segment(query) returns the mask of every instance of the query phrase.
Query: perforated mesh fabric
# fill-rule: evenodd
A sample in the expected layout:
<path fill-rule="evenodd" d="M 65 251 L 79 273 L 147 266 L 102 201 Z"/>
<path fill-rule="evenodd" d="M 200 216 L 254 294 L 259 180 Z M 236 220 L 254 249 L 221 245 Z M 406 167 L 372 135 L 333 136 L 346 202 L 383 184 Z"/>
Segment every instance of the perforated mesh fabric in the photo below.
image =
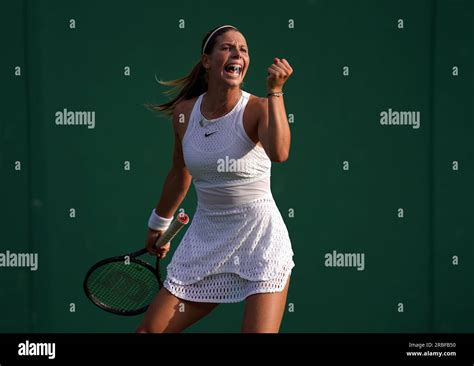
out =
<path fill-rule="evenodd" d="M 250 94 L 243 91 L 241 98 L 232 111 L 220 119 L 201 122 L 200 106 L 202 95 L 197 99 L 182 143 L 185 162 L 192 176 L 198 197 L 198 205 L 192 221 L 175 252 L 167 270 L 166 287 L 180 298 L 206 302 L 231 302 L 240 301 L 252 293 L 281 291 L 294 264 L 292 247 L 286 226 L 271 193 L 270 186 L 261 180 L 270 176 L 271 162 L 263 148 L 254 144 L 246 134 L 242 119 Z M 217 166 L 219 159 L 244 162 L 235 170 L 219 171 Z M 205 132 L 218 131 L 206 137 Z M 219 207 L 213 205 L 219 200 Z"/>
<path fill-rule="evenodd" d="M 283 268 L 291 268 L 295 265 L 292 260 L 293 253 L 288 232 L 278 209 L 271 194 L 235 208 L 223 209 L 209 209 L 198 207 L 191 223 L 167 268 L 168 277 L 178 284 L 188 284 L 196 282 L 209 275 L 220 273 L 234 273 L 245 279 L 262 281 L 277 277 Z"/>
<path fill-rule="evenodd" d="M 291 270 L 286 269 L 271 280 L 263 281 L 251 281 L 244 279 L 233 273 L 221 273 L 209 276 L 198 282 L 188 285 L 180 285 L 175 283 L 168 279 L 164 283 L 164 287 L 176 296 L 185 300 L 200 302 L 219 303 L 228 303 L 239 302 L 254 294 L 261 293 L 272 293 L 284 291 L 283 290 L 291 273 Z"/>
<path fill-rule="evenodd" d="M 230 184 L 240 184 L 260 179 L 264 176 L 270 174 L 271 162 L 263 148 L 254 144 L 245 133 L 242 120 L 244 110 L 248 102 L 250 94 L 242 90 L 242 97 L 233 109 L 227 114 L 210 122 L 204 121 L 202 127 L 200 122 L 204 118 L 200 111 L 202 98 L 202 94 L 196 101 L 182 144 L 185 163 L 193 178 L 197 192 L 200 185 L 212 186 Z M 218 168 L 223 166 L 231 168 L 223 171 Z M 230 167 L 231 163 L 239 169 L 234 170 Z"/>

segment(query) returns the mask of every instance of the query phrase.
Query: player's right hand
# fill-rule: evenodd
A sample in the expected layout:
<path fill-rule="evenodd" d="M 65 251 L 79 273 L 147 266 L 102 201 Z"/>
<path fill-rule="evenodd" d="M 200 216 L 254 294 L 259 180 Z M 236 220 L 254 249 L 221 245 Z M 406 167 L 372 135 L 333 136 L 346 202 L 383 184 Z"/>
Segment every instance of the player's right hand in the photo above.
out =
<path fill-rule="evenodd" d="M 170 242 L 166 243 L 166 244 L 159 248 L 155 248 L 155 244 L 158 239 L 163 233 L 165 231 L 161 230 L 155 231 L 157 230 L 148 229 L 146 241 L 146 248 L 149 254 L 156 256 L 157 256 L 161 259 L 165 258 L 167 253 L 170 249 Z"/>

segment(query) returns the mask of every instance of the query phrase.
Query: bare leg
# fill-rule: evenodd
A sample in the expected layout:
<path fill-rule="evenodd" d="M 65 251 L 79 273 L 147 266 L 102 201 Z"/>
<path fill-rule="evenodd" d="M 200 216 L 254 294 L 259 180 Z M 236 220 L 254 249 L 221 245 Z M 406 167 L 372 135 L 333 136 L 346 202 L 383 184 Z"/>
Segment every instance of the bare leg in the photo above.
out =
<path fill-rule="evenodd" d="M 241 331 L 244 333 L 278 333 L 285 309 L 287 295 L 290 279 L 288 281 L 282 292 L 274 293 L 265 293 L 252 295 L 247 298 L 246 301 L 242 326 Z"/>
<path fill-rule="evenodd" d="M 145 314 L 144 318 L 136 331 L 138 333 L 176 333 L 180 332 L 194 323 L 212 311 L 218 304 L 214 303 L 203 303 L 187 301 L 176 297 L 165 288 L 162 288 L 158 293 Z"/>

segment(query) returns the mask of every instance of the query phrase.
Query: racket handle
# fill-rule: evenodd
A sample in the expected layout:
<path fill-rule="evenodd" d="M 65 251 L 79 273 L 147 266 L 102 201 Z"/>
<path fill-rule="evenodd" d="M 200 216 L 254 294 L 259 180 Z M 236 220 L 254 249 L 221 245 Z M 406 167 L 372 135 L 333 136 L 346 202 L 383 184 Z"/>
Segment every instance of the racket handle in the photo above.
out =
<path fill-rule="evenodd" d="M 164 245 L 172 240 L 186 224 L 188 224 L 189 220 L 189 216 L 188 215 L 184 213 L 180 213 L 175 220 L 174 219 L 168 228 L 158 239 L 155 244 L 155 247 L 158 248 Z"/>

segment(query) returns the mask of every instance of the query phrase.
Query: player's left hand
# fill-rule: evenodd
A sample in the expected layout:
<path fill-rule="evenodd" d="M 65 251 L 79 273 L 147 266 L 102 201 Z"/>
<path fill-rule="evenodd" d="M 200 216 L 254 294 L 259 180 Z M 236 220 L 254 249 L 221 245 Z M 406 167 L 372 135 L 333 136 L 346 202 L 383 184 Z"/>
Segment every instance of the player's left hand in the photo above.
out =
<path fill-rule="evenodd" d="M 292 68 L 286 59 L 281 59 L 274 57 L 274 63 L 268 68 L 267 87 L 267 92 L 278 92 L 282 91 L 283 86 L 287 80 L 293 72 Z"/>

